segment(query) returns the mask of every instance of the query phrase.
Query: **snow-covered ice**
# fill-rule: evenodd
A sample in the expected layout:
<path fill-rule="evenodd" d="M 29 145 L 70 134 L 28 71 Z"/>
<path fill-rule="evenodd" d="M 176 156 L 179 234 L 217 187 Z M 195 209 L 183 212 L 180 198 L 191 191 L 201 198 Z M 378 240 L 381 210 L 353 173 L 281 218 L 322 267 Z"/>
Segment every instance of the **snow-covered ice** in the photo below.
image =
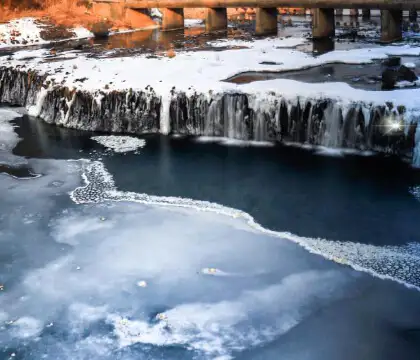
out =
<path fill-rule="evenodd" d="M 146 142 L 145 140 L 130 136 L 105 135 L 100 136 L 96 136 L 92 137 L 92 139 L 105 147 L 114 151 L 118 153 L 123 153 L 128 152 L 135 151 L 145 146 Z"/>

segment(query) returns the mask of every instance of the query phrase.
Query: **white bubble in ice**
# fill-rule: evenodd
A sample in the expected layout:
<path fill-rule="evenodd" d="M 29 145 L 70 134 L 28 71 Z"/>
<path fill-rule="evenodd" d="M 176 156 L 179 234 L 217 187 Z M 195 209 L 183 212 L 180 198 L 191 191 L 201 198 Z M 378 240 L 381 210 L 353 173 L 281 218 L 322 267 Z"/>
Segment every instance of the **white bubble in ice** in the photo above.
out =
<path fill-rule="evenodd" d="M 140 287 L 144 287 L 142 288 L 147 287 L 147 282 L 145 281 L 140 281 L 136 283 L 138 284 L 137 285 Z"/>

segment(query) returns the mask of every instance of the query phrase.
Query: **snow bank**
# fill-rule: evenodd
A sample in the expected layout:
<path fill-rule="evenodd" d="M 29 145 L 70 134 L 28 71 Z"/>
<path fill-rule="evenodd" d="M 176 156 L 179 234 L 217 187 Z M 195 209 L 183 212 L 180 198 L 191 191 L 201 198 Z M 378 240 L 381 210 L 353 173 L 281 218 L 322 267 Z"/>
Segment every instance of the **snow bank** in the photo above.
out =
<path fill-rule="evenodd" d="M 0 24 L 0 48 L 21 46 L 38 45 L 50 43 L 51 41 L 44 40 L 41 35 L 41 32 L 46 29 L 49 25 L 44 24 L 34 18 L 19 18 L 11 21 L 5 24 Z M 92 37 L 94 35 L 89 31 L 82 27 L 77 27 L 73 29 L 68 30 L 75 35 L 69 39 L 77 39 Z M 62 39 L 65 40 L 70 40 L 68 39 Z"/>
<path fill-rule="evenodd" d="M 420 109 L 420 89 L 414 89 L 384 92 L 355 89 L 344 83 L 317 83 L 309 84 L 287 79 L 279 79 L 243 84 L 234 84 L 222 81 L 243 72 L 254 71 L 262 71 L 277 72 L 302 69 L 332 63 L 362 64 L 371 62 L 375 59 L 384 59 L 390 56 L 420 56 L 420 48 L 406 45 L 335 51 L 317 57 L 292 49 L 283 48 L 302 43 L 303 39 L 286 38 L 288 39 L 267 39 L 251 42 L 234 40 L 230 41 L 211 42 L 212 46 L 248 46 L 244 49 L 230 49 L 223 51 L 177 52 L 174 59 L 162 56 L 154 58 L 143 55 L 107 59 L 106 54 L 99 58 L 90 58 L 84 54 L 72 51 L 72 59 L 67 59 L 67 52 L 59 55 L 64 61 L 45 62 L 45 58 L 51 55 L 47 50 L 25 51 L 23 57 L 20 52 L 15 53 L 12 58 L 0 58 L 0 65 L 10 67 L 26 66 L 40 74 L 49 74 L 45 80 L 71 88 L 95 92 L 108 92 L 116 90 L 142 90 L 146 88 L 152 88 L 156 94 L 165 97 L 171 94 L 174 90 L 189 93 L 199 92 L 203 93 L 214 92 L 240 92 L 260 96 L 267 100 L 270 94 L 293 98 L 329 98 L 346 103 L 355 102 L 382 104 L 388 102 L 404 106 L 408 109 Z M 82 78 L 87 78 L 82 82 L 77 80 Z M 148 69 L 141 72 L 137 69 Z"/>

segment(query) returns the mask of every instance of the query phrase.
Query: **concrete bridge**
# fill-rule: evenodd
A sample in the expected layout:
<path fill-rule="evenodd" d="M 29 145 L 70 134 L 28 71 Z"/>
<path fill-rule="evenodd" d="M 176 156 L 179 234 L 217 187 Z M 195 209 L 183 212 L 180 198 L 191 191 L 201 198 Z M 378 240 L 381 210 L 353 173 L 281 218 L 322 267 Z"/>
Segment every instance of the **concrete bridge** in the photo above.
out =
<path fill-rule="evenodd" d="M 335 35 L 335 9 L 364 9 L 364 13 L 370 9 L 381 9 L 381 40 L 386 43 L 402 39 L 402 10 L 420 10 L 420 0 L 352 0 L 348 2 L 341 0 L 94 0 L 94 10 L 110 18 L 118 20 L 124 20 L 128 12 L 142 11 L 152 8 L 158 8 L 162 9 L 163 16 L 161 28 L 165 31 L 184 28 L 184 8 L 207 8 L 206 31 L 214 31 L 227 29 L 227 8 L 256 8 L 256 35 L 262 35 L 277 34 L 278 7 L 297 7 L 313 9 L 312 33 L 314 38 L 327 38 Z"/>

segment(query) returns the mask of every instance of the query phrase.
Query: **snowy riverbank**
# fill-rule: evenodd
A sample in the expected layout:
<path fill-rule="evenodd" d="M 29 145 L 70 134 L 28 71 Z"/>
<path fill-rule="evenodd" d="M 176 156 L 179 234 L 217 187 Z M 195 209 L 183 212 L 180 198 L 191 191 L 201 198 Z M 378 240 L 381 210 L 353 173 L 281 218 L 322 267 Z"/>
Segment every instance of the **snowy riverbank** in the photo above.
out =
<path fill-rule="evenodd" d="M 52 24 L 48 24 L 39 19 L 31 18 L 20 18 L 0 25 L 0 49 L 3 48 L 27 46 L 34 45 L 44 45 L 53 42 L 67 40 L 80 39 L 93 37 L 93 34 L 85 28 L 81 27 L 77 27 L 70 29 L 61 29 L 58 31 Z M 52 32 L 62 32 L 55 36 L 49 36 L 47 35 Z"/>

